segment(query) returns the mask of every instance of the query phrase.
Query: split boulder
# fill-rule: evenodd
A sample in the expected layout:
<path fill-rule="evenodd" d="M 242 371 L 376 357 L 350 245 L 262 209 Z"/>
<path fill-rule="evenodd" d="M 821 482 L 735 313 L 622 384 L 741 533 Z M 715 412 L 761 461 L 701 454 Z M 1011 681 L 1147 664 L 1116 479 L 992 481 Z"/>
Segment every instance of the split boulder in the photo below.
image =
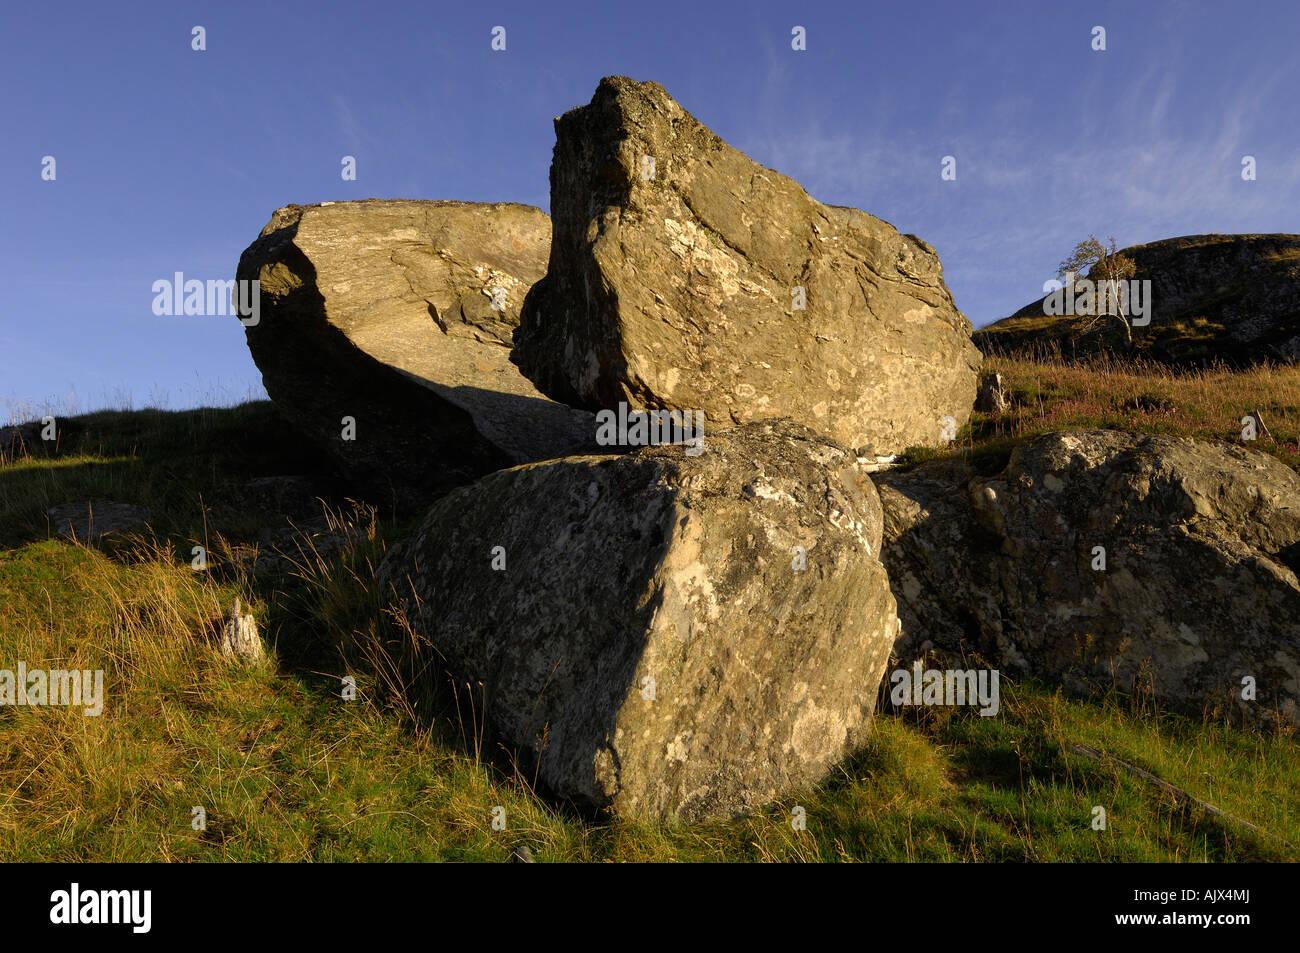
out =
<path fill-rule="evenodd" d="M 391 552 L 377 575 L 392 590 L 416 633 L 433 647 L 421 668 L 449 671 L 473 687 L 501 741 L 536 758 L 540 780 L 556 795 L 621 816 L 682 822 L 729 817 L 755 811 L 792 788 L 815 783 L 863 741 L 899 622 L 879 554 L 881 515 L 875 488 L 851 452 L 788 420 L 755 423 L 710 435 L 702 449 L 670 444 L 619 454 L 573 457 L 498 471 L 436 503 L 414 536 Z"/>

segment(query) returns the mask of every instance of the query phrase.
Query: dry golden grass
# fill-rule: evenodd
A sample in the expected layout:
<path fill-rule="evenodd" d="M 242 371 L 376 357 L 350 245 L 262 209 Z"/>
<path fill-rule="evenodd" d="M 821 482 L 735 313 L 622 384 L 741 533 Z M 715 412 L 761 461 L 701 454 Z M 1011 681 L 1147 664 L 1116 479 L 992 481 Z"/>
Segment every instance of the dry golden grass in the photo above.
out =
<path fill-rule="evenodd" d="M 956 443 L 962 452 L 996 456 L 1021 440 L 1034 435 L 1061 430 L 1096 428 L 1224 440 L 1273 455 L 1291 467 L 1300 468 L 1300 365 L 1263 365 L 1241 371 L 1219 368 L 1179 371 L 1162 364 L 1101 358 L 1085 363 L 1071 363 L 1053 354 L 1034 360 L 997 356 L 986 358 L 983 371 L 1000 373 L 1014 403 L 1010 411 L 997 416 L 975 412 Z M 1243 417 L 1252 412 L 1259 412 L 1269 432 L 1250 440 L 1243 439 Z M 917 449 L 907 455 L 913 463 L 945 454 L 941 452 Z"/>

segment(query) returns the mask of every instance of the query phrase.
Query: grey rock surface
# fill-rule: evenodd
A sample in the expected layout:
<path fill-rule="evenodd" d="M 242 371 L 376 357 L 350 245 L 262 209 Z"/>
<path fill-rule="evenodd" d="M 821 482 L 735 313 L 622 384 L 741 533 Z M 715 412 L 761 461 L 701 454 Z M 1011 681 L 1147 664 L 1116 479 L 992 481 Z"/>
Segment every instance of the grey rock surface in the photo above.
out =
<path fill-rule="evenodd" d="M 995 666 L 1080 690 L 1148 691 L 1171 708 L 1300 724 L 1300 476 L 1273 457 L 1226 443 L 1098 430 L 1055 433 L 1020 444 L 1000 473 L 983 475 L 955 460 L 875 475 L 885 513 L 885 558 L 903 626 L 895 651 L 906 661 L 930 646 L 950 653 L 976 653 Z M 1245 676 L 1255 679 L 1257 700 L 1242 699 Z"/>
<path fill-rule="evenodd" d="M 1000 415 L 1007 412 L 1011 405 L 1011 400 L 1000 372 L 981 375 L 978 394 L 975 404 L 975 410 L 985 414 L 994 415 Z"/>
<path fill-rule="evenodd" d="M 233 661 L 255 664 L 264 661 L 266 657 L 265 649 L 256 624 L 255 618 L 250 614 L 243 612 L 240 600 L 236 598 L 233 604 L 231 615 L 223 628 L 219 648 L 223 657 Z"/>
<path fill-rule="evenodd" d="M 550 220 L 538 209 L 517 204 L 382 200 L 367 200 L 281 208 L 241 257 L 236 277 L 260 282 L 260 316 L 245 334 L 269 395 L 292 422 L 327 448 L 349 476 L 409 509 L 427 503 L 436 495 L 501 467 L 551 457 L 592 437 L 591 416 L 544 398 L 507 359 L 525 292 L 543 274 L 550 240 Z M 355 419 L 355 439 L 345 439 L 343 417 Z"/>
<path fill-rule="evenodd" d="M 879 552 L 881 511 L 874 487 L 851 453 L 787 419 L 752 424 L 714 434 L 698 456 L 681 446 L 650 447 L 624 455 L 574 457 L 498 471 L 436 503 L 411 540 L 392 550 L 377 574 L 430 648 L 418 662 L 481 687 L 487 718 L 502 741 L 536 757 L 539 779 L 555 794 L 621 816 L 686 822 L 753 812 L 790 789 L 816 782 L 863 742 L 898 622 Z"/>
<path fill-rule="evenodd" d="M 933 247 L 862 211 L 817 203 L 794 180 L 757 164 L 706 128 L 657 85 L 615 76 L 602 80 L 590 104 L 570 111 L 555 121 L 557 139 L 550 174 L 554 237 L 546 276 L 529 291 L 511 357 L 540 390 L 561 401 L 594 410 L 626 402 L 635 407 L 703 411 L 714 427 L 787 415 L 851 448 L 893 454 L 911 445 L 940 445 L 948 416 L 961 428 L 973 405 L 980 354 L 970 341 L 971 325 L 955 306 Z"/>

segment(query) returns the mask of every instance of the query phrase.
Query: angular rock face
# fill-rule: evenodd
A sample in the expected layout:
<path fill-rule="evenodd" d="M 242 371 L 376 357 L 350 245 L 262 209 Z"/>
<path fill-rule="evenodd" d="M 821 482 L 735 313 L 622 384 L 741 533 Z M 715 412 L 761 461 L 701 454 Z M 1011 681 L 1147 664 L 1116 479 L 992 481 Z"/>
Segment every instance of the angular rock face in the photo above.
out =
<path fill-rule="evenodd" d="M 933 247 L 862 211 L 817 203 L 795 181 L 752 162 L 699 123 L 658 85 L 613 76 L 602 81 L 591 103 L 556 119 L 557 140 L 550 174 L 554 238 L 547 274 L 528 295 L 511 357 L 544 393 L 576 406 L 598 409 L 626 401 L 632 406 L 703 411 L 716 426 L 786 415 L 848 447 L 885 454 L 944 441 L 948 416 L 959 428 L 971 412 L 980 355 L 970 341 L 971 325 L 955 306 Z"/>
<path fill-rule="evenodd" d="M 1019 446 L 1001 473 L 986 477 L 953 460 L 876 476 L 886 521 L 884 559 L 898 599 L 902 630 L 896 650 L 906 660 L 931 647 L 953 652 L 976 651 L 992 664 L 1078 689 L 1141 686 L 1172 707 L 1300 724 L 1300 476 L 1272 457 L 1226 444 L 1107 431 L 1048 434 Z M 1257 700 L 1242 699 L 1245 676 L 1254 677 Z"/>
<path fill-rule="evenodd" d="M 546 399 L 509 363 L 508 354 L 525 291 L 542 275 L 549 247 L 550 221 L 542 211 L 524 205 L 370 200 L 281 208 L 241 257 L 236 277 L 260 282 L 260 320 L 245 331 L 269 395 L 294 423 L 330 450 L 348 475 L 405 507 L 426 504 L 435 494 L 501 467 L 551 457 L 592 436 L 592 417 Z M 345 431 L 344 416 L 356 421 L 352 440 Z"/>
<path fill-rule="evenodd" d="M 648 447 L 629 454 L 574 457 L 502 471 L 453 492 L 434 506 L 413 538 L 390 553 L 377 574 L 381 584 L 394 587 L 416 631 L 430 640 L 457 676 L 482 685 L 487 717 L 506 743 L 536 752 L 540 777 L 555 794 L 624 816 L 692 821 L 751 812 L 791 788 L 815 782 L 863 741 L 898 622 L 879 552 L 881 515 L 875 489 L 851 453 L 788 421 L 770 421 L 713 434 L 695 457 L 683 446 Z"/>

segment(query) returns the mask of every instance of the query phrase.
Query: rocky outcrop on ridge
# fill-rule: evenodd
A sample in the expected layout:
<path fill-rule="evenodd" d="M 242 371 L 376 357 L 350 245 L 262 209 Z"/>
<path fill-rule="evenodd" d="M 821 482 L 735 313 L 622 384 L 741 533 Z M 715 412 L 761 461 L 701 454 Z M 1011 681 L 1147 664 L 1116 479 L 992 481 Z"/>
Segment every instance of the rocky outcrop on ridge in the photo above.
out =
<path fill-rule="evenodd" d="M 1210 234 L 1167 239 L 1120 250 L 1135 262 L 1135 280 L 1152 282 L 1150 325 L 1133 329 L 1135 355 L 1175 365 L 1202 366 L 1219 362 L 1233 366 L 1300 360 L 1300 234 Z M 1059 347 L 1064 356 L 1085 356 L 1103 349 L 1120 350 L 1121 329 L 1070 341 L 1080 322 L 1045 315 L 1041 297 L 1009 317 L 980 329 L 973 337 L 983 352 L 1017 353 Z"/>

